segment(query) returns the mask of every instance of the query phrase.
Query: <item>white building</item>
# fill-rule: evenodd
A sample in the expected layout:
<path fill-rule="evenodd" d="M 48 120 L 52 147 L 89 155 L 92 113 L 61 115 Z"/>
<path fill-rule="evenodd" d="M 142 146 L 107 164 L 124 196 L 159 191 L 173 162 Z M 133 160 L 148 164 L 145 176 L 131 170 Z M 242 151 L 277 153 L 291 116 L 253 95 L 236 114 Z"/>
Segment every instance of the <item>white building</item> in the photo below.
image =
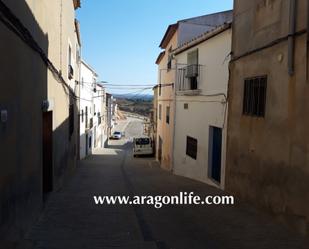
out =
<path fill-rule="evenodd" d="M 111 136 L 112 130 L 112 129 L 114 126 L 114 119 L 115 121 L 114 112 L 114 98 L 111 94 L 107 93 L 106 94 L 106 104 L 107 122 L 107 128 L 108 132 L 107 133 L 108 137 Z"/>
<path fill-rule="evenodd" d="M 204 182 L 224 189 L 226 137 L 227 101 L 226 97 L 227 93 L 229 70 L 228 72 L 229 58 L 231 50 L 231 24 L 225 24 L 196 38 L 190 42 L 174 50 L 174 57 L 177 63 L 176 78 L 176 100 L 174 148 L 174 162 L 173 169 L 174 173 L 180 175 Z"/>
<path fill-rule="evenodd" d="M 107 138 L 107 123 L 106 102 L 106 93 L 105 89 L 102 85 L 98 84 L 96 84 L 96 88 L 95 92 L 93 96 L 93 101 L 94 105 L 93 108 L 94 112 L 93 117 L 93 148 L 103 148 L 106 142 Z"/>
<path fill-rule="evenodd" d="M 103 147 L 106 139 L 105 124 L 106 120 L 105 109 L 105 90 L 103 86 L 97 84 L 98 76 L 96 72 L 86 63 L 82 60 L 81 67 L 81 72 L 80 95 L 80 159 L 84 159 L 87 155 L 92 154 L 93 149 L 99 147 Z"/>

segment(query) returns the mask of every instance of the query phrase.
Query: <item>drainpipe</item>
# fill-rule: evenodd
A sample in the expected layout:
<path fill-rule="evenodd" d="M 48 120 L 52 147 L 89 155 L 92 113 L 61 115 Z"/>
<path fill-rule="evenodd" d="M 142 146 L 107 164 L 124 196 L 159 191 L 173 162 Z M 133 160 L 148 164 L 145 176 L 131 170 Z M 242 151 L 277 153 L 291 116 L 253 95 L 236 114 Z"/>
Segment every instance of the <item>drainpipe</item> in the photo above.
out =
<path fill-rule="evenodd" d="M 288 44 L 288 72 L 291 77 L 294 73 L 294 68 L 295 44 L 295 40 L 296 20 L 296 14 L 297 0 L 290 0 L 289 21 L 289 25 Z"/>

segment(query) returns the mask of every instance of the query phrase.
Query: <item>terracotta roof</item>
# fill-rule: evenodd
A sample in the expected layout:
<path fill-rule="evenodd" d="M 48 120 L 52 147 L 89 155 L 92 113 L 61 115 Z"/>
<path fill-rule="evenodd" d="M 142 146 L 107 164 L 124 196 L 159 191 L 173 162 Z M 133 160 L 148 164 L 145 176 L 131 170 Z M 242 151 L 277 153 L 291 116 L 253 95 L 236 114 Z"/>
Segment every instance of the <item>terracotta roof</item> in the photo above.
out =
<path fill-rule="evenodd" d="M 75 10 L 81 7 L 81 0 L 73 0 L 74 8 Z"/>
<path fill-rule="evenodd" d="M 169 42 L 177 30 L 178 26 L 178 23 L 173 24 L 169 25 L 163 38 L 159 46 L 160 48 L 165 49 L 167 46 Z"/>
<path fill-rule="evenodd" d="M 162 51 L 158 56 L 155 63 L 158 65 L 164 56 L 165 55 L 165 51 Z"/>
<path fill-rule="evenodd" d="M 193 47 L 225 31 L 231 28 L 232 26 L 232 22 L 230 22 L 219 26 L 213 29 L 212 30 L 202 34 L 203 35 L 198 36 L 187 42 L 181 45 L 174 50 L 173 51 L 174 54 L 176 55 Z"/>

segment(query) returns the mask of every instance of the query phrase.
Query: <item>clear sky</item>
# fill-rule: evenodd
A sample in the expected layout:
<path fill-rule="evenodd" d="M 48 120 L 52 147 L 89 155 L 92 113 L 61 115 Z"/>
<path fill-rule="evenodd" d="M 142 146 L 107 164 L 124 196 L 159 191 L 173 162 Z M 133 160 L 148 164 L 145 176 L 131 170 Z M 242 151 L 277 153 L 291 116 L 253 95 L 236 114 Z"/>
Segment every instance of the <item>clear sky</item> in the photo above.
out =
<path fill-rule="evenodd" d="M 77 11 L 77 17 L 81 25 L 82 47 L 82 58 L 98 72 L 100 80 L 105 81 L 111 84 L 119 84 L 123 85 L 130 84 L 153 85 L 157 84 L 157 68 L 155 61 L 160 51 L 159 44 L 169 24 L 175 23 L 178 20 L 207 14 L 232 9 L 233 4 L 233 0 L 123 0 L 82 0 L 82 8 Z M 137 91 L 135 89 L 125 90 L 113 89 L 108 90 L 113 93 L 120 93 Z"/>

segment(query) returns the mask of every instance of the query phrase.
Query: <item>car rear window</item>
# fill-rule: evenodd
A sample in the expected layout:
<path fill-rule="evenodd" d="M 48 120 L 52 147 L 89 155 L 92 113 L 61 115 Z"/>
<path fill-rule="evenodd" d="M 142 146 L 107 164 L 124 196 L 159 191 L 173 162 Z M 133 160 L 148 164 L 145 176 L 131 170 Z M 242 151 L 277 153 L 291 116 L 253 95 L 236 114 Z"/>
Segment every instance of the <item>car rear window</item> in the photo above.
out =
<path fill-rule="evenodd" d="M 135 144 L 138 145 L 146 145 L 150 143 L 150 139 L 148 138 L 139 138 L 135 140 Z"/>
<path fill-rule="evenodd" d="M 118 132 L 114 132 L 115 135 L 120 135 L 122 133 Z"/>

